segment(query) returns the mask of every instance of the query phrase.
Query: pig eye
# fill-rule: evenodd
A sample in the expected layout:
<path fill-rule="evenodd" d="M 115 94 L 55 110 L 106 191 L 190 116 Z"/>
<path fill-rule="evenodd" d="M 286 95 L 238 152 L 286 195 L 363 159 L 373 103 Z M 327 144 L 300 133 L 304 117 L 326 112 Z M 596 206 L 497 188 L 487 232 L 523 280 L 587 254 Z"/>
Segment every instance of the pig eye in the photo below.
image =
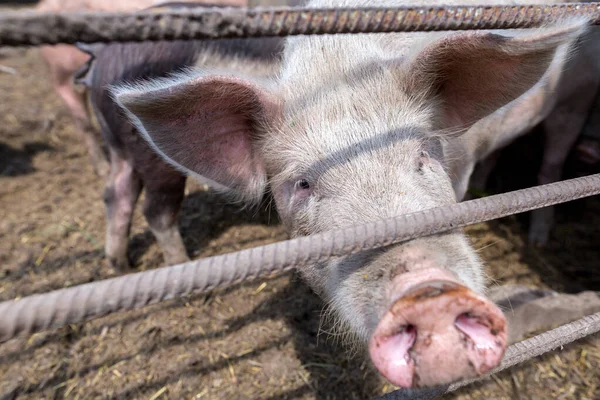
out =
<path fill-rule="evenodd" d="M 296 189 L 304 190 L 308 190 L 311 187 L 309 182 L 305 179 L 298 180 L 295 184 Z"/>

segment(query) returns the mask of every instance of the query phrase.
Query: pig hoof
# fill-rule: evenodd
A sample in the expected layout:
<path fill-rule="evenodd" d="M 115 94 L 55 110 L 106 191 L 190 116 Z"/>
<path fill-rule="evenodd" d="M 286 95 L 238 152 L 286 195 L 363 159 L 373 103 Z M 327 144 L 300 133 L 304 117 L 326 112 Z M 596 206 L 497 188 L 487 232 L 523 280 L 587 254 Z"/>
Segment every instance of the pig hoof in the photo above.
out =
<path fill-rule="evenodd" d="M 131 270 L 132 269 L 130 264 L 128 260 L 126 259 L 109 257 L 107 260 L 109 267 L 117 271 L 122 272 L 127 272 Z"/>
<path fill-rule="evenodd" d="M 481 375 L 496 367 L 502 359 L 507 343 L 507 331 L 505 318 L 501 311 L 490 301 L 461 285 L 447 281 L 432 281 L 416 286 L 395 302 L 379 323 L 369 343 L 369 351 L 374 364 L 384 377 L 394 384 L 403 388 L 434 386 Z"/>

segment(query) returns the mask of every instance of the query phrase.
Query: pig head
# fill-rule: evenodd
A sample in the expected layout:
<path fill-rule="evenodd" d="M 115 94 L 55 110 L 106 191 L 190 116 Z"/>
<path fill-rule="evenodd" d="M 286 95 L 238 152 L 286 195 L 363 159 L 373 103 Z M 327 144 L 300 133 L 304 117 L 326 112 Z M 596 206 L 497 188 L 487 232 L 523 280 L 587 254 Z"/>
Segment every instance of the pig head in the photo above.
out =
<path fill-rule="evenodd" d="M 554 59 L 565 54 L 559 50 L 572 44 L 588 25 L 582 20 L 568 20 L 534 31 L 428 33 L 316 36 L 288 38 L 279 75 L 268 80 L 241 75 L 234 70 L 190 71 L 172 78 L 112 88 L 115 98 L 150 144 L 166 160 L 189 176 L 205 176 L 227 187 L 234 196 L 250 203 L 258 201 L 267 189 L 271 190 L 283 222 L 292 236 L 307 235 L 404 214 L 456 202 L 452 175 L 448 174 L 446 147 L 475 123 L 525 93 L 538 82 Z M 300 269 L 305 279 L 328 303 L 346 330 L 368 349 L 373 363 L 388 380 L 401 387 L 420 387 L 441 384 L 486 373 L 500 362 L 506 346 L 507 332 L 503 313 L 484 296 L 485 278 L 482 264 L 463 232 L 453 231 L 336 259 Z M 373 5 L 362 1 L 312 1 L 311 6 Z"/>

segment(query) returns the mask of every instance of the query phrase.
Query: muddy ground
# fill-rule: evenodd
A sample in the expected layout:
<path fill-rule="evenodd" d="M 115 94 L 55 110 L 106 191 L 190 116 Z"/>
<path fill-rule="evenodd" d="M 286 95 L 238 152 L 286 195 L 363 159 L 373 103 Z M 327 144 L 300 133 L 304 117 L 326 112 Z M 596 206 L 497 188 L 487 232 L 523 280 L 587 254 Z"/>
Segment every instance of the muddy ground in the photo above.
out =
<path fill-rule="evenodd" d="M 329 324 L 319 325 L 324 304 L 293 274 L 266 281 L 249 283 L 202 296 L 196 296 L 13 340 L 0 345 L 0 399 L 246 399 L 367 399 L 393 388 L 379 383 L 365 361 L 347 353 L 348 348 L 327 334 Z M 92 173 L 84 148 L 63 105 L 50 87 L 45 67 L 36 50 L 2 52 L 0 65 L 15 69 L 16 75 L 0 71 L 0 301 L 115 276 L 103 261 L 104 212 L 101 197 L 103 182 Z M 600 272 L 598 265 L 600 230 L 600 203 L 597 197 L 559 206 L 559 223 L 546 250 L 529 249 L 524 242 L 528 215 L 477 225 L 466 229 L 487 265 L 487 272 L 495 284 L 518 283 L 570 292 L 600 289 Z M 593 337 L 447 396 L 462 399 L 600 399 L 600 341 Z M 241 212 L 199 185 L 190 184 L 180 219 L 187 250 L 195 258 L 221 254 L 287 238 L 273 214 Z M 529 186 L 533 183 L 539 161 L 539 135 L 532 135 L 507 152 L 492 179 L 492 189 L 505 190 Z M 163 266 L 162 257 L 138 207 L 133 225 L 130 252 L 137 271 Z M 565 177 L 592 172 L 571 161 Z"/>

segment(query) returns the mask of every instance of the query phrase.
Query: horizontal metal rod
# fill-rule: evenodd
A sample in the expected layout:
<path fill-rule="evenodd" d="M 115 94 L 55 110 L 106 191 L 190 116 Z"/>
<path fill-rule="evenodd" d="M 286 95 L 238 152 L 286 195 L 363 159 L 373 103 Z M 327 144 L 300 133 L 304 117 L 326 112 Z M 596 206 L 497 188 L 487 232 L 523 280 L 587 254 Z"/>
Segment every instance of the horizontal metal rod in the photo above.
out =
<path fill-rule="evenodd" d="M 0 342 L 19 335 L 79 322 L 116 312 L 128 310 L 190 294 L 224 287 L 243 281 L 271 275 L 287 270 L 370 249 L 382 247 L 423 236 L 444 232 L 468 225 L 560 203 L 600 193 L 600 174 L 588 176 L 434 208 L 353 227 L 289 240 L 218 256 L 206 258 L 182 264 L 118 277 L 0 303 Z"/>
<path fill-rule="evenodd" d="M 369 33 L 493 29 L 531 28 L 569 16 L 587 16 L 593 24 L 600 24 L 600 2 L 587 3 L 571 3 L 547 5 L 523 5 L 441 6 L 382 8 L 302 8 L 279 7 L 259 8 L 225 8 L 203 7 L 173 10 L 158 8 L 132 13 L 43 13 L 30 11 L 6 12 L 0 14 L 0 46 L 16 46 L 66 43 L 125 42 L 278 36 L 335 34 L 340 33 Z"/>

